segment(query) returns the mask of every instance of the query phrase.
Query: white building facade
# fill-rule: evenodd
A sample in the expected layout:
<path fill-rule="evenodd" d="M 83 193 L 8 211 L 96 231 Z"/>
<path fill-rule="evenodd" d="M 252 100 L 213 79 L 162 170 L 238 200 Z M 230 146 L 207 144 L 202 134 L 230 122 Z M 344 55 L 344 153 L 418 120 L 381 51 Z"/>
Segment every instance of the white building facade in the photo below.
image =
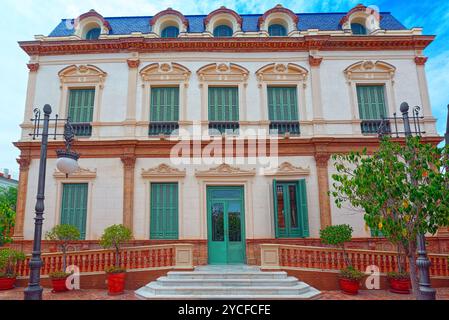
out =
<path fill-rule="evenodd" d="M 19 43 L 30 56 L 28 89 L 21 140 L 15 144 L 21 150 L 19 196 L 15 234 L 17 239 L 32 240 L 34 228 L 34 209 L 39 167 L 39 143 L 30 139 L 34 107 L 49 104 L 60 118 L 70 117 L 78 134 L 74 149 L 80 153 L 80 171 L 68 177 L 57 171 L 55 150 L 63 146 L 62 140 L 50 141 L 47 169 L 44 231 L 60 223 L 75 224 L 85 240 L 98 240 L 105 228 L 114 224 L 123 224 L 131 229 L 136 239 L 158 242 L 179 241 L 197 243 L 211 263 L 248 263 L 257 243 L 319 237 L 322 228 L 332 224 L 351 224 L 355 237 L 370 237 L 361 212 L 347 207 L 338 209 L 328 195 L 335 171 L 330 155 L 351 150 L 375 149 L 378 144 L 376 133 L 383 117 L 399 113 L 399 104 L 406 101 L 412 106 L 421 106 L 425 139 L 433 144 L 439 142 L 428 94 L 423 51 L 434 37 L 421 35 L 421 29 L 406 29 L 388 13 L 379 13 L 361 5 L 341 16 L 328 14 L 300 15 L 278 6 L 256 17 L 241 15 L 223 7 L 206 16 L 186 16 L 170 8 L 151 18 L 104 18 L 93 10 L 74 20 L 64 20 L 49 37 L 39 36 L 33 41 Z"/>

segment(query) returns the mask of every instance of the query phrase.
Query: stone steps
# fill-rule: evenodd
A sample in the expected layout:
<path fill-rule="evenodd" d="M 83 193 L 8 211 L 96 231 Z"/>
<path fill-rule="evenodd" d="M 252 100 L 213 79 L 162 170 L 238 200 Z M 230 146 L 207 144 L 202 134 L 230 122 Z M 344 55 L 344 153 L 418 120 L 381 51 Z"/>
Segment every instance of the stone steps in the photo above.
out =
<path fill-rule="evenodd" d="M 141 299 L 148 300 L 168 300 L 172 299 L 191 300 L 201 299 L 208 300 L 213 300 L 230 299 L 234 300 L 249 299 L 277 299 L 282 300 L 289 299 L 311 299 L 321 295 L 319 291 L 293 277 L 288 277 L 287 272 L 262 272 L 259 268 L 243 266 L 213 266 L 209 267 L 200 267 L 191 272 L 169 272 L 166 277 L 162 277 L 140 289 L 135 292 L 136 296 Z"/>

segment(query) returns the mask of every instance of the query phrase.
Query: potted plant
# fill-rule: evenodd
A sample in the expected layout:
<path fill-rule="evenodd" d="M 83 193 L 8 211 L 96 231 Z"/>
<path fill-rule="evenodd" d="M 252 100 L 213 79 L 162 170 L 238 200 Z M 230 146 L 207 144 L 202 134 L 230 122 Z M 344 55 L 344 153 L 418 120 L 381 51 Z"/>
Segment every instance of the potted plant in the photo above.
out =
<path fill-rule="evenodd" d="M 358 294 L 358 291 L 360 287 L 360 282 L 364 275 L 363 273 L 357 270 L 353 267 L 345 248 L 345 243 L 351 241 L 352 235 L 353 230 L 351 226 L 344 224 L 346 225 L 340 225 L 330 226 L 320 231 L 320 237 L 323 243 L 328 245 L 332 245 L 338 247 L 342 249 L 344 262 L 346 267 L 340 271 L 339 284 L 342 291 L 347 294 L 354 295 Z"/>
<path fill-rule="evenodd" d="M 132 239 L 132 233 L 129 229 L 122 225 L 114 225 L 107 228 L 101 238 L 100 244 L 104 248 L 111 248 L 115 249 L 115 265 L 112 267 L 105 270 L 107 274 L 107 278 L 108 288 L 109 295 L 119 295 L 124 293 L 125 285 L 126 271 L 127 270 L 121 267 L 120 254 L 120 250 L 123 244 L 127 242 Z"/>
<path fill-rule="evenodd" d="M 53 292 L 55 293 L 68 291 L 66 283 L 67 278 L 73 273 L 66 273 L 67 265 L 67 251 L 70 241 L 72 241 L 80 239 L 80 233 L 78 229 L 74 226 L 70 225 L 57 225 L 50 231 L 46 233 L 46 239 L 58 242 L 58 246 L 59 246 L 62 252 L 63 256 L 62 265 L 62 269 L 55 272 L 50 273 L 50 278 L 52 282 Z"/>
<path fill-rule="evenodd" d="M 390 286 L 390 291 L 394 293 L 403 294 L 410 294 L 412 285 L 411 282 L 410 273 L 406 272 L 405 268 L 404 257 L 403 252 L 402 254 L 401 246 L 398 245 L 397 258 L 396 256 L 397 261 L 398 271 L 396 272 L 389 272 L 387 275 L 387 279 Z"/>
<path fill-rule="evenodd" d="M 18 262 L 25 260 L 25 253 L 21 252 L 8 248 L 0 250 L 0 290 L 9 290 L 14 288 L 14 284 L 16 280 L 15 270 Z"/>

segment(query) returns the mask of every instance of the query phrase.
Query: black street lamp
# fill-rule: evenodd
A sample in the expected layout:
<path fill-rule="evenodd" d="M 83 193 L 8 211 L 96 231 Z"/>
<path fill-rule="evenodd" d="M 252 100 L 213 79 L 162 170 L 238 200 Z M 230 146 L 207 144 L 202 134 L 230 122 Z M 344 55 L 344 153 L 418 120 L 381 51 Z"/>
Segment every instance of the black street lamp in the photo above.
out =
<path fill-rule="evenodd" d="M 35 226 L 33 248 L 32 257 L 30 263 L 30 275 L 29 284 L 24 293 L 24 300 L 42 300 L 42 294 L 43 290 L 40 284 L 40 273 L 42 265 L 41 253 L 42 230 L 44 218 L 45 183 L 47 159 L 48 141 L 49 136 L 53 136 L 55 141 L 57 136 L 61 136 L 57 131 L 58 122 L 64 119 L 58 119 L 58 115 L 53 119 L 49 119 L 52 112 L 51 106 L 47 104 L 43 109 L 45 118 L 41 119 L 41 110 L 35 109 L 35 118 L 30 120 L 34 121 L 34 131 L 31 135 L 34 141 L 38 137 L 42 137 L 40 159 L 38 183 L 37 200 L 35 210 Z M 57 166 L 60 171 L 68 175 L 77 171 L 78 167 L 77 160 L 80 158 L 78 154 L 70 150 L 75 135 L 69 119 L 65 119 L 66 123 L 64 127 L 64 134 L 61 134 L 65 138 L 66 150 L 57 150 L 58 159 Z M 51 121 L 55 123 L 54 133 L 49 133 L 49 127 Z M 43 121 L 43 128 L 40 133 L 40 125 Z"/>

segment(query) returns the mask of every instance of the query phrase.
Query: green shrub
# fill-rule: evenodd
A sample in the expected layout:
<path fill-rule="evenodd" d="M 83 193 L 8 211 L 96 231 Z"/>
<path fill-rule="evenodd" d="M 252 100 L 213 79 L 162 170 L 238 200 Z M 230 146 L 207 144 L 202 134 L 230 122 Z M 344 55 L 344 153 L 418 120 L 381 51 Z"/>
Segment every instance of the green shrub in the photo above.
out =
<path fill-rule="evenodd" d="M 49 277 L 54 280 L 59 280 L 66 279 L 73 274 L 73 272 L 71 273 L 62 272 L 58 271 L 59 272 L 53 272 L 49 274 Z"/>
<path fill-rule="evenodd" d="M 53 229 L 46 233 L 46 240 L 57 241 L 60 247 L 63 254 L 63 264 L 62 269 L 63 267 L 62 273 L 66 273 L 65 272 L 67 265 L 67 249 L 70 241 L 80 240 L 80 233 L 76 226 L 69 225 L 57 225 Z"/>
<path fill-rule="evenodd" d="M 22 252 L 11 249 L 7 248 L 9 249 L 4 249 L 0 250 L 0 278 L 14 278 L 16 274 L 15 275 L 15 270 L 18 263 L 25 260 L 26 257 L 24 253 Z"/>
<path fill-rule="evenodd" d="M 105 269 L 105 272 L 109 274 L 116 274 L 125 273 L 126 271 L 126 269 L 120 268 L 118 268 L 114 266 L 115 267 L 112 267 Z"/>
<path fill-rule="evenodd" d="M 407 272 L 389 272 L 387 275 L 388 280 L 389 279 L 400 280 L 410 280 L 410 274 Z"/>
<path fill-rule="evenodd" d="M 347 267 L 352 267 L 352 263 L 349 258 L 346 252 L 345 247 L 345 243 L 352 241 L 352 236 L 353 230 L 351 226 L 346 224 L 344 225 L 340 225 L 330 226 L 320 231 L 320 238 L 324 244 L 332 245 L 341 248 L 343 251 L 344 259 Z"/>
<path fill-rule="evenodd" d="M 349 268 L 342 269 L 340 272 L 340 278 L 348 280 L 361 281 L 365 275 L 365 274 L 357 270 L 352 267 L 347 267 Z"/>

